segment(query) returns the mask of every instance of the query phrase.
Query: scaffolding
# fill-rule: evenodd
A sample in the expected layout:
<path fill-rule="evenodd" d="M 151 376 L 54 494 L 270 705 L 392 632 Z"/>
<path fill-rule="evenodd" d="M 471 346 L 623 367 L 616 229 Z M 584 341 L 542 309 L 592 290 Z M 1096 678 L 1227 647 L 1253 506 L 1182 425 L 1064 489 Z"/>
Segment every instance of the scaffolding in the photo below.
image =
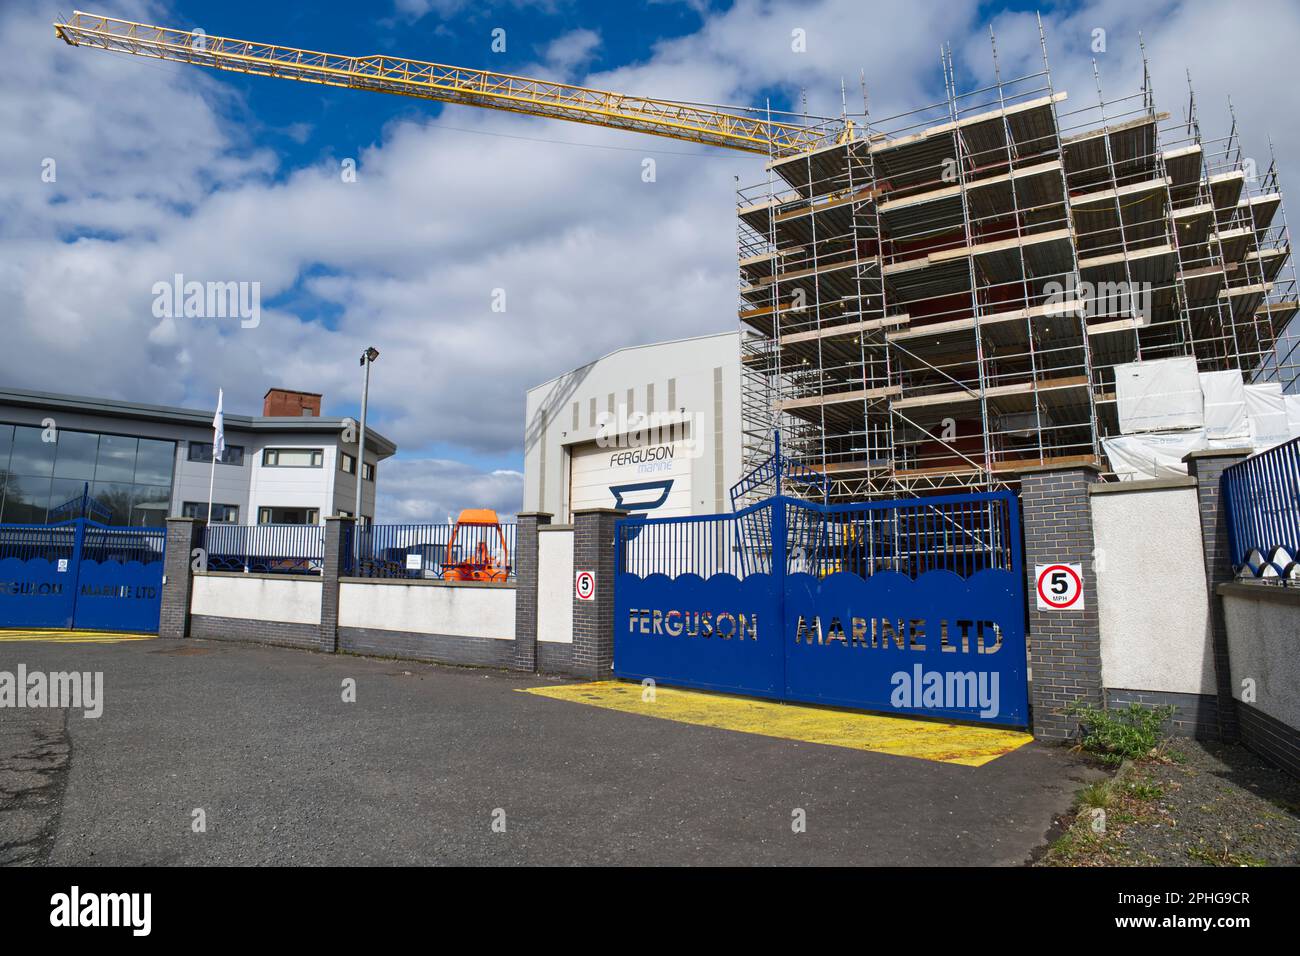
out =
<path fill-rule="evenodd" d="M 769 158 L 767 181 L 737 190 L 745 471 L 768 459 L 776 430 L 790 455 L 831 478 L 831 500 L 845 501 L 947 490 L 991 490 L 1015 485 L 1022 470 L 1039 465 L 1094 465 L 1106 469 L 1099 440 L 1119 432 L 1114 369 L 1129 362 L 1194 356 L 1200 371 L 1240 370 L 1247 383 L 1274 381 L 1293 392 L 1300 369 L 1296 284 L 1275 158 L 1262 173 L 1242 153 L 1235 115 L 1222 139 L 1203 139 L 1191 84 L 1179 119 L 1157 109 L 1148 69 L 1137 92 L 1107 100 L 1094 63 L 1095 104 L 1077 106 L 1053 84 L 1040 22 L 1041 71 L 1004 80 L 991 32 L 993 83 L 959 94 L 951 49 L 939 51 L 946 94 L 941 101 L 884 120 L 845 111 L 841 141 L 796 155 Z"/>

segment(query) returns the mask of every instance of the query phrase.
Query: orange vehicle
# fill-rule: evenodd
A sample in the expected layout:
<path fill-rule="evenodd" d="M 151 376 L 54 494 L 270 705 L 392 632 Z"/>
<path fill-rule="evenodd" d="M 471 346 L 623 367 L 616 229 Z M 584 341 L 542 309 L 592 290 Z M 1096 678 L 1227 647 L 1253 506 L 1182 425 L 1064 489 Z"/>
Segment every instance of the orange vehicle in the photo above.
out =
<path fill-rule="evenodd" d="M 463 509 L 453 528 L 447 545 L 443 578 L 450 581 L 507 581 L 509 574 L 509 547 L 495 511 L 490 509 Z M 463 546 L 464 556 L 456 557 L 458 537 L 469 540 Z M 499 542 L 500 550 L 494 553 L 490 546 Z"/>

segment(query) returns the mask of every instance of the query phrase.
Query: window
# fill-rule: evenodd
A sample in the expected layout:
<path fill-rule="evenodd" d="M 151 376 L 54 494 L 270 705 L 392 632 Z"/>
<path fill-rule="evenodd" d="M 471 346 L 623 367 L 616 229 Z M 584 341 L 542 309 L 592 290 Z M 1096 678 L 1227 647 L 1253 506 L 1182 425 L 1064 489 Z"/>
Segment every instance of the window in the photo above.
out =
<path fill-rule="evenodd" d="M 282 507 L 261 507 L 258 511 L 258 524 L 280 524 L 313 525 L 319 523 L 319 510 L 314 508 Z"/>
<path fill-rule="evenodd" d="M 323 461 L 323 450 L 319 448 L 266 448 L 263 452 L 263 466 L 272 467 L 320 468 Z"/>
<path fill-rule="evenodd" d="M 212 459 L 213 449 L 212 443 L 195 442 L 188 442 L 188 461 L 210 463 Z M 227 444 L 221 459 L 218 463 L 231 465 L 242 466 L 244 457 L 244 446 Z"/>
<path fill-rule="evenodd" d="M 356 461 L 355 457 L 345 452 L 340 452 L 340 469 L 344 472 L 350 474 L 354 474 Z"/>
<path fill-rule="evenodd" d="M 97 482 L 112 482 L 129 483 L 133 480 L 135 460 L 138 448 L 138 439 L 134 437 L 127 437 L 112 435 L 101 435 L 99 443 L 96 477 Z"/>
<path fill-rule="evenodd" d="M 238 524 L 239 518 L 239 507 L 236 505 L 213 503 L 212 508 L 212 522 Z M 206 519 L 208 512 L 208 502 L 187 502 L 183 502 L 182 513 L 183 517 Z"/>
<path fill-rule="evenodd" d="M 75 432 L 66 432 L 58 437 L 53 474 L 56 478 L 90 480 L 94 480 L 99 438 L 97 433 Z"/>
<path fill-rule="evenodd" d="M 372 463 L 364 463 L 363 470 L 363 480 L 373 482 L 375 478 L 375 465 Z"/>
<path fill-rule="evenodd" d="M 106 512 L 95 511 L 93 517 L 115 526 L 164 526 L 170 502 L 176 442 L 72 430 L 0 424 L 0 521 L 7 523 L 42 523 L 72 516 L 64 505 L 77 504 L 86 491 Z"/>

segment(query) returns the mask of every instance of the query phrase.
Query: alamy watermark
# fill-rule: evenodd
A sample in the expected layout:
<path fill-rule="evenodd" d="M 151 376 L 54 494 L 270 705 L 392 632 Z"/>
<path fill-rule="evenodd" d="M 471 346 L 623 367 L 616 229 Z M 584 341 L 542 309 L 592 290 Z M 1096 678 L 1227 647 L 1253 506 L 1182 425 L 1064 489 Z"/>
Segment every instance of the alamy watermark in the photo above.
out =
<path fill-rule="evenodd" d="M 51 898 L 50 926 L 58 928 L 98 927 L 130 928 L 135 937 L 149 936 L 151 930 L 151 914 L 152 894 L 147 892 L 113 893 L 83 892 L 74 884 L 68 893 L 56 893 Z"/>
<path fill-rule="evenodd" d="M 1063 314 L 1074 314 L 1081 318 L 1112 317 L 1119 318 L 1130 317 L 1136 319 L 1140 325 L 1148 325 L 1152 314 L 1152 284 L 1145 282 L 1092 282 L 1069 275 L 1064 283 L 1054 280 L 1045 283 L 1043 289 L 1047 297 L 1044 304 L 1074 306 L 1063 310 Z"/>
<path fill-rule="evenodd" d="M 980 717 L 986 719 L 996 718 L 1000 712 L 1000 676 L 999 672 L 973 671 L 926 671 L 918 662 L 911 671 L 897 671 L 891 677 L 892 691 L 890 701 L 895 708 L 960 710 L 978 708 Z"/>
<path fill-rule="evenodd" d="M 103 713 L 103 672 L 54 672 L 28 671 L 25 665 L 19 664 L 15 672 L 0 670 L 0 708 L 28 708 L 81 709 L 85 718 L 98 719 Z"/>
<path fill-rule="evenodd" d="M 182 273 L 176 273 L 171 280 L 162 280 L 153 284 L 151 291 L 154 296 L 152 311 L 155 318 L 238 318 L 242 328 L 256 328 L 260 323 L 261 290 L 259 281 L 187 281 Z"/>
<path fill-rule="evenodd" d="M 615 411 L 601 412 L 596 419 L 597 434 L 596 441 L 598 447 L 606 449 L 640 449 L 672 446 L 686 457 L 697 457 L 703 452 L 693 435 L 701 434 L 706 424 L 703 413 L 667 412 L 629 412 L 627 404 L 620 404 Z"/>

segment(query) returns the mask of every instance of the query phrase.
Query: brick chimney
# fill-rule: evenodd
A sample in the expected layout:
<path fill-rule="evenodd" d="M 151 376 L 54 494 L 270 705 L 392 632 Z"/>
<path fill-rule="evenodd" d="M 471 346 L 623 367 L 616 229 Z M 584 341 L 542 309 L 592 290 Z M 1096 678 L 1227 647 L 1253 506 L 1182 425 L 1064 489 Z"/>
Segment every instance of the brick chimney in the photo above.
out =
<path fill-rule="evenodd" d="M 262 415 L 269 417 L 318 417 L 321 413 L 322 394 L 278 388 L 271 388 L 265 393 Z"/>

